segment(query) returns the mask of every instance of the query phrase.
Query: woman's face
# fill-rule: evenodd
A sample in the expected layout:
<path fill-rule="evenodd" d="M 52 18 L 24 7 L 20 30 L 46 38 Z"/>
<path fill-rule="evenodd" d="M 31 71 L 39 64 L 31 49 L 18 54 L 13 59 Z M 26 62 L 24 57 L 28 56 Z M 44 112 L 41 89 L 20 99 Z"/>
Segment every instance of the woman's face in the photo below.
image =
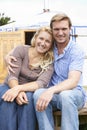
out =
<path fill-rule="evenodd" d="M 35 46 L 39 54 L 40 53 L 45 53 L 51 48 L 52 44 L 52 36 L 47 32 L 44 31 L 40 32 L 36 39 L 36 41 Z"/>

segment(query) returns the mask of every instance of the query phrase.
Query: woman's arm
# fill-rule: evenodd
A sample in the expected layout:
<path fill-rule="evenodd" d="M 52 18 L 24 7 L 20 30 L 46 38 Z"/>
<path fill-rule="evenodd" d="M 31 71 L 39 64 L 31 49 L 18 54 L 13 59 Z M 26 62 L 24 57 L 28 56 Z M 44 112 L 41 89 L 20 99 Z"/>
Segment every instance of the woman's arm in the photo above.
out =
<path fill-rule="evenodd" d="M 50 80 L 54 70 L 53 68 L 53 64 L 48 66 L 50 67 L 42 73 L 38 78 L 36 81 L 31 82 L 20 85 L 18 85 L 18 88 L 20 92 L 22 91 L 26 91 L 24 92 L 29 91 L 33 92 L 37 89 L 43 87 L 47 87 L 48 84 Z"/>
<path fill-rule="evenodd" d="M 31 82 L 20 85 L 18 85 L 18 81 L 14 79 L 9 81 L 8 83 L 11 89 L 10 89 L 4 94 L 2 98 L 3 98 L 4 101 L 8 101 L 12 102 L 15 98 L 17 99 L 17 103 L 20 105 L 22 105 L 24 103 L 28 103 L 28 101 L 26 95 L 23 93 L 23 95 L 20 93 L 28 91 L 29 91 L 33 92 L 37 89 L 41 87 L 47 87 L 47 85 L 49 82 L 53 73 L 53 65 L 50 65 L 48 69 L 41 74 L 36 81 Z M 26 97 L 25 99 L 23 98 Z M 21 100 L 20 98 L 21 96 Z"/>
<path fill-rule="evenodd" d="M 48 66 L 50 67 L 41 74 L 40 75 L 37 79 L 37 80 L 30 82 L 19 85 L 18 86 L 18 82 L 14 79 L 12 81 L 12 79 L 8 82 L 10 87 L 11 88 L 15 87 L 13 86 L 17 87 L 17 91 L 20 92 L 25 91 L 23 92 L 29 91 L 33 92 L 37 89 L 43 87 L 47 87 L 48 84 L 50 80 L 54 70 L 53 68 L 53 64 L 52 64 Z"/>
<path fill-rule="evenodd" d="M 2 98 L 6 101 L 13 101 L 17 96 L 19 92 L 19 91 L 18 87 L 17 87 L 19 83 L 18 82 L 19 77 L 22 63 L 22 51 L 23 53 L 22 48 L 24 47 L 16 47 L 13 52 L 12 55 L 16 57 L 17 59 L 16 65 L 21 66 L 17 68 L 13 68 L 13 69 L 15 72 L 16 73 L 10 72 L 10 73 L 7 77 L 5 83 L 7 83 L 11 89 L 10 89 L 4 94 Z M 11 62 L 14 63 L 14 61 Z"/>
<path fill-rule="evenodd" d="M 11 89 L 10 89 L 3 94 L 2 99 L 5 101 L 11 102 L 18 96 L 19 90 L 16 86 L 18 85 L 18 81 L 16 80 L 10 80 L 10 82 L 8 82 L 8 84 Z"/>

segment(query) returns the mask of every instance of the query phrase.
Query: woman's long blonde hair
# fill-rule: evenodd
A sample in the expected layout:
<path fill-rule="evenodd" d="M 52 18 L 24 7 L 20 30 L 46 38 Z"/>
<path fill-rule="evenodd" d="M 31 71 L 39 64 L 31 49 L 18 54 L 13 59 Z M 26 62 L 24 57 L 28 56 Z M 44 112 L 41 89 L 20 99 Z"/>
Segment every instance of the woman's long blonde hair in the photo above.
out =
<path fill-rule="evenodd" d="M 53 63 L 54 56 L 53 55 L 53 37 L 52 39 L 52 45 L 50 49 L 48 49 L 50 50 L 46 52 L 43 56 L 43 58 L 40 63 L 40 67 L 42 68 L 42 71 L 47 69 L 49 65 Z M 31 46 L 34 47 L 35 47 L 36 39 L 40 33 L 41 32 L 46 32 L 50 34 L 52 38 L 52 32 L 50 28 L 51 27 L 41 27 L 43 28 L 38 29 L 31 40 Z"/>

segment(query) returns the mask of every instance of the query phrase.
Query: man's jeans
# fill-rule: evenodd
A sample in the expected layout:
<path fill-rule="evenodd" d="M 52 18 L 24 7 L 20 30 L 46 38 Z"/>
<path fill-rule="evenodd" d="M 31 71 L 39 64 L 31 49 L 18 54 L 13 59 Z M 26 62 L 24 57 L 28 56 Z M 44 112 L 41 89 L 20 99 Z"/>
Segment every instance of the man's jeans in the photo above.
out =
<path fill-rule="evenodd" d="M 81 109 L 83 106 L 84 102 L 84 98 L 83 93 L 79 90 L 75 88 L 76 89 L 64 91 L 58 94 L 54 94 L 53 98 L 52 99 L 47 108 L 42 112 L 38 112 L 36 109 L 36 114 L 38 122 L 39 128 L 39 130 L 54 130 L 54 124 L 53 113 L 53 109 L 58 110 L 56 109 L 60 109 L 62 113 L 61 124 L 61 130 L 79 130 L 79 124 L 78 113 L 78 109 Z M 46 89 L 40 88 L 42 89 L 36 90 L 36 91 L 33 96 L 34 96 L 34 104 L 36 108 L 36 103 L 39 97 Z"/>

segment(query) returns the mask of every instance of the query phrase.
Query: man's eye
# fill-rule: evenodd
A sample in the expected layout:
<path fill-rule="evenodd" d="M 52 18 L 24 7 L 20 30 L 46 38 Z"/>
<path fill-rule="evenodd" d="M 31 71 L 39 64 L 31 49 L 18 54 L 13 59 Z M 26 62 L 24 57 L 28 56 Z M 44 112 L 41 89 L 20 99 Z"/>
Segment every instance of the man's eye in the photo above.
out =
<path fill-rule="evenodd" d="M 66 28 L 61 29 L 64 31 L 68 29 Z"/>
<path fill-rule="evenodd" d="M 55 31 L 59 31 L 59 29 L 52 29 Z"/>

